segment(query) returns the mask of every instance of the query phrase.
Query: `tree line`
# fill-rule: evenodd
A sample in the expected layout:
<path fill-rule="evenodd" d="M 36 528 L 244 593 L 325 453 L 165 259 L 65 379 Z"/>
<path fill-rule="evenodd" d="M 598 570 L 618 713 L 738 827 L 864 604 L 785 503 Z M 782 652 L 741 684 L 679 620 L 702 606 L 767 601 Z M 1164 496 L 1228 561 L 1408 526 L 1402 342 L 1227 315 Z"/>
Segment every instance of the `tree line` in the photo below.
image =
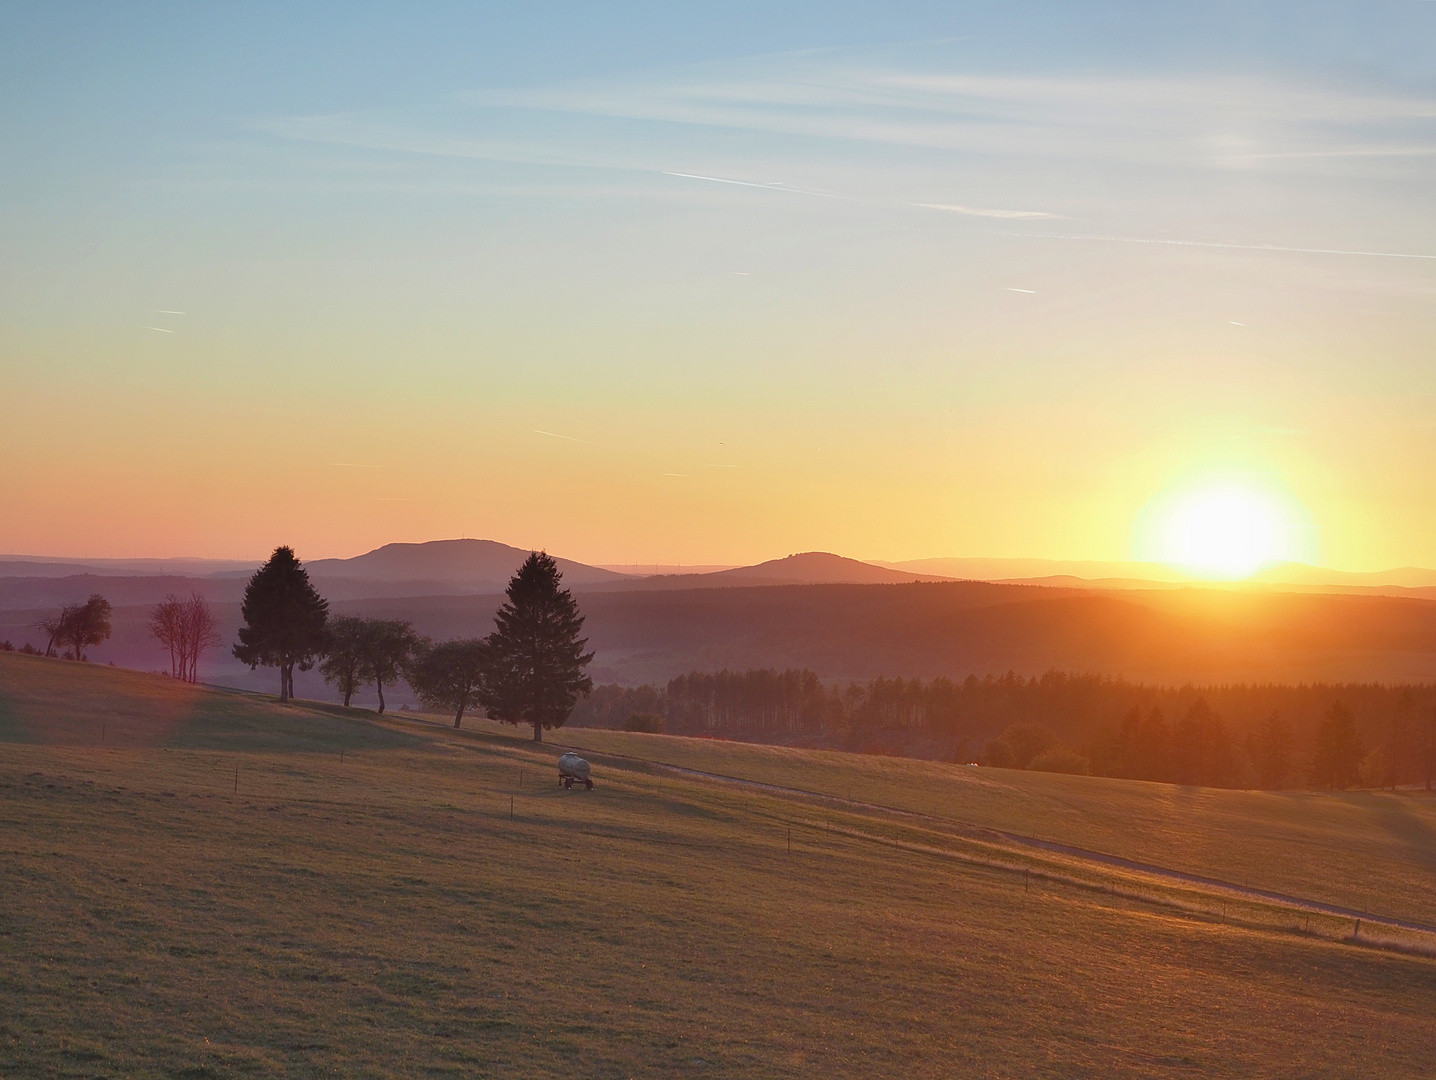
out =
<path fill-rule="evenodd" d="M 452 711 L 456 729 L 470 709 L 481 708 L 490 719 L 532 725 L 534 741 L 541 741 L 543 731 L 566 724 L 576 702 L 592 690 L 592 680 L 583 672 L 593 657 L 581 635 L 584 620 L 553 559 L 542 552 L 531 553 L 509 583 L 492 632 L 484 637 L 436 643 L 417 634 L 409 621 L 328 615 L 328 602 L 318 593 L 291 547 L 281 545 L 249 580 L 241 602 L 242 625 L 231 653 L 252 669 L 262 666 L 278 669 L 280 701 L 294 697 L 294 670 L 309 671 L 316 665 L 348 706 L 359 687 L 374 684 L 381 714 L 386 710 L 385 690 L 403 679 L 426 705 Z M 150 610 L 147 625 L 152 635 L 170 653 L 172 677 L 195 683 L 202 654 L 222 643 L 217 622 L 206 600 L 197 592 L 185 598 L 172 594 Z M 43 655 L 86 659 L 84 650 L 111 637 L 111 605 L 97 593 L 83 604 L 70 605 L 35 625 L 49 637 Z M 9 641 L 0 643 L 0 651 L 16 651 Z M 41 653 L 27 643 L 21 652 Z"/>
<path fill-rule="evenodd" d="M 827 684 L 807 670 L 727 671 L 681 675 L 662 686 L 600 686 L 576 709 L 573 724 L 772 741 L 793 741 L 875 753 L 903 753 L 1004 767 L 1081 773 L 1209 786 L 1279 788 L 1304 783 L 1327 788 L 1431 783 L 1436 772 L 1436 687 L 1368 684 L 1248 685 L 1157 687 L 1111 677 L 1053 672 L 1031 679 L 1013 674 L 961 680 L 880 678 L 863 683 Z"/>
<path fill-rule="evenodd" d="M 347 706 L 360 686 L 375 685 L 381 714 L 386 709 L 385 690 L 403 679 L 426 705 L 452 711 L 456 729 L 470 709 L 480 706 L 490 719 L 532 725 L 534 740 L 568 720 L 576 701 L 592 690 L 592 680 L 583 672 L 593 656 L 580 636 L 584 620 L 553 559 L 542 552 L 531 553 L 509 583 L 492 632 L 485 637 L 435 643 L 417 634 L 409 621 L 344 616 L 329 618 L 327 601 L 317 593 L 292 549 L 280 546 L 248 582 L 240 609 L 243 620 L 232 655 L 252 667 L 276 667 L 280 674 L 280 701 L 294 697 L 293 670 L 308 671 L 317 664 L 327 683 L 334 686 Z"/>

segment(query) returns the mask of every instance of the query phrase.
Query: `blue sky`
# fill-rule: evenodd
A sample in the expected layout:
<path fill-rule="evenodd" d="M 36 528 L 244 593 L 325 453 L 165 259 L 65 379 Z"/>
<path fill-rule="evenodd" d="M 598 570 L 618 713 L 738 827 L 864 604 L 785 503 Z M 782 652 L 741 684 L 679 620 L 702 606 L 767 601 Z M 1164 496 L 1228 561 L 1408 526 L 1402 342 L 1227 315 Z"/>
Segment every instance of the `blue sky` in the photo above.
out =
<path fill-rule="evenodd" d="M 1244 477 L 1303 507 L 1304 556 L 1355 569 L 1436 560 L 1431 490 L 1436 218 L 1436 3 L 1394 0 L 1362 4 L 576 5 L 9 5 L 0 16 L 0 332 L 9 387 L 28 406 L 0 439 L 0 452 L 23 465 L 0 481 L 0 549 L 59 553 L 255 555 L 286 536 L 314 555 L 348 554 L 390 540 L 478 534 L 599 561 L 732 562 L 821 547 L 870 558 L 964 555 L 1124 558 L 1144 507 L 1213 476 Z"/>

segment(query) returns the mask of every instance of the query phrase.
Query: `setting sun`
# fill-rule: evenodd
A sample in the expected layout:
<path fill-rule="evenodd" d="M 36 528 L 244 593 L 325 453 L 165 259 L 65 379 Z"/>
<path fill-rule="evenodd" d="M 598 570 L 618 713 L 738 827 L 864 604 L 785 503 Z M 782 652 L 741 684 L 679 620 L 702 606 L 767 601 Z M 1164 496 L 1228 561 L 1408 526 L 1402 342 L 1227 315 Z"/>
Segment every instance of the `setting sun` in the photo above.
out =
<path fill-rule="evenodd" d="M 1179 489 L 1153 500 L 1139 521 L 1139 555 L 1210 579 L 1243 579 L 1274 563 L 1309 560 L 1309 528 L 1302 519 L 1306 514 L 1289 499 L 1244 483 L 1217 481 Z"/>

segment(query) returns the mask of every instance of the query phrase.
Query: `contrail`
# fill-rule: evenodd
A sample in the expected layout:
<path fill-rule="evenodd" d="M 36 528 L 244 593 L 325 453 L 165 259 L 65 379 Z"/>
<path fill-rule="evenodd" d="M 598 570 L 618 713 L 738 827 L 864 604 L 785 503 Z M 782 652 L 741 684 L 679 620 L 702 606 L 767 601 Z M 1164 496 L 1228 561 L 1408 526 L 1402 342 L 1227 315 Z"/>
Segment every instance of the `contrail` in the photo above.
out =
<path fill-rule="evenodd" d="M 662 175 L 755 188 L 768 191 L 792 193 L 847 201 L 862 201 L 850 196 L 786 187 L 779 183 L 765 184 L 710 176 L 669 171 L 663 171 Z"/>
<path fill-rule="evenodd" d="M 178 311 L 173 311 L 161 309 L 156 309 L 154 313 L 181 315 L 186 315 L 188 312 Z"/>
<path fill-rule="evenodd" d="M 550 437 L 557 438 L 568 441 L 572 441 L 588 445 L 599 446 L 604 445 L 595 442 L 538 429 L 531 429 L 536 433 Z"/>
<path fill-rule="evenodd" d="M 173 335 L 174 331 L 168 329 L 150 326 L 146 326 L 145 328 L 164 333 Z"/>
<path fill-rule="evenodd" d="M 1006 291 L 1010 291 L 1027 294 L 1035 294 L 1036 290 L 1012 287 L 1006 287 Z"/>

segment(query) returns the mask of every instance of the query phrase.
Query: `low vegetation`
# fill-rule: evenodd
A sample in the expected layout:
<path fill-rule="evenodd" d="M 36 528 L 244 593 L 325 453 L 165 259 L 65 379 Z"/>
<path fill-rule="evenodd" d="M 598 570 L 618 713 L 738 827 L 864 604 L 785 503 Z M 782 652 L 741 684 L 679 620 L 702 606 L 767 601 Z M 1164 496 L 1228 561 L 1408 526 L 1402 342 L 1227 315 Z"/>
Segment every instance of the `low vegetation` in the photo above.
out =
<path fill-rule="evenodd" d="M 170 680 L 53 660 L 0 655 L 1 738 L 0 784 L 4 904 L 0 909 L 0 1072 L 6 1076 L 517 1075 L 654 1076 L 1413 1076 L 1428 1066 L 1436 962 L 1365 930 L 1219 894 L 979 837 L 956 823 L 977 818 L 1110 851 L 1129 832 L 1134 853 L 1193 870 L 1222 869 L 1218 853 L 1252 838 L 1254 865 L 1290 847 L 1278 875 L 1292 890 L 1329 872 L 1328 894 L 1355 907 L 1381 898 L 1346 887 L 1342 859 L 1359 860 L 1376 834 L 1367 878 L 1397 883 L 1388 914 L 1427 915 L 1414 884 L 1429 881 L 1433 819 L 1425 796 L 1243 794 L 603 731 L 563 731 L 590 748 L 598 789 L 567 793 L 554 782 L 556 746 L 536 745 L 488 722 L 455 733 L 448 717 L 377 720 L 355 711 L 216 693 Z M 817 791 L 852 783 L 850 804 L 665 770 L 659 761 Z M 921 818 L 858 805 L 862 800 L 922 811 Z M 127 743 L 110 743 L 108 724 L 128 731 Z"/>

